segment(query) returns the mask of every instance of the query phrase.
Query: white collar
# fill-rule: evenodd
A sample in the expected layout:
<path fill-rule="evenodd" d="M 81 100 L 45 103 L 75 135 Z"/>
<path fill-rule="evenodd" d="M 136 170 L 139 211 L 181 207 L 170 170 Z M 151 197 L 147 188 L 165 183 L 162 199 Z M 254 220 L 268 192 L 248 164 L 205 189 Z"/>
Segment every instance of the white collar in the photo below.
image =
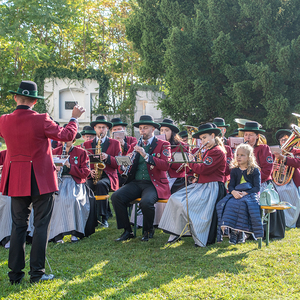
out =
<path fill-rule="evenodd" d="M 104 143 L 107 137 L 106 135 L 105 137 L 104 137 L 101 139 L 101 143 Z M 96 145 L 98 143 L 99 139 L 100 138 L 96 136 Z"/>
<path fill-rule="evenodd" d="M 151 145 L 152 142 L 154 138 L 154 136 L 151 137 L 151 138 L 147 140 L 147 145 Z M 145 141 L 144 139 L 143 142 Z"/>

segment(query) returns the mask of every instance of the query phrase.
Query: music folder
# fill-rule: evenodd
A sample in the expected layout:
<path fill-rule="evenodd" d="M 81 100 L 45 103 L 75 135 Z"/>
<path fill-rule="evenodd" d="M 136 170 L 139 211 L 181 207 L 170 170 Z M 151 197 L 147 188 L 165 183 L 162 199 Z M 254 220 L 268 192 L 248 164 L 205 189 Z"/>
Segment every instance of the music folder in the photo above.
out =
<path fill-rule="evenodd" d="M 53 161 L 56 166 L 63 166 L 68 159 L 69 159 L 69 155 L 53 155 Z"/>
<path fill-rule="evenodd" d="M 132 164 L 131 160 L 129 156 L 116 156 L 115 158 L 118 165 L 121 166 L 128 167 L 126 166 L 131 166 Z"/>

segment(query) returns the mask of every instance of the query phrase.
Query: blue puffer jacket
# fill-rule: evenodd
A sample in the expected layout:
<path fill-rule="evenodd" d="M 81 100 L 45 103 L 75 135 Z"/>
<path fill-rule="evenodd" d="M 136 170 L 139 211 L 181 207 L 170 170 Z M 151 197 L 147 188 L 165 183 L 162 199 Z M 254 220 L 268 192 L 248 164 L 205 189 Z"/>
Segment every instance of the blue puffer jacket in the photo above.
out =
<path fill-rule="evenodd" d="M 236 230 L 243 231 L 254 234 L 256 238 L 263 238 L 263 228 L 261 219 L 260 215 L 259 200 L 257 193 L 252 193 L 245 196 L 240 199 L 235 199 L 231 194 L 227 194 L 223 199 L 218 202 L 216 207 L 218 216 L 218 225 L 217 240 L 218 242 L 222 241 L 221 225 L 222 226 L 228 227 Z"/>

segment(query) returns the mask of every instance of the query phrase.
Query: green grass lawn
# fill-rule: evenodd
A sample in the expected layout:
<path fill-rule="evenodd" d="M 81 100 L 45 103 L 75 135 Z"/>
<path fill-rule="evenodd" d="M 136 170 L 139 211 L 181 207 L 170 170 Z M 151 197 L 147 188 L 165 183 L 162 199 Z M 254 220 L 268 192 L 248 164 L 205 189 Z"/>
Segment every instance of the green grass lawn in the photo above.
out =
<path fill-rule="evenodd" d="M 7 264 L 8 250 L 0 248 L 1 267 L 0 280 L 0 299 L 300 299 L 300 262 L 299 255 L 300 229 L 287 230 L 285 240 L 271 242 L 268 248 L 264 243 L 262 249 L 258 250 L 256 242 L 248 242 L 242 245 L 229 245 L 227 238 L 222 244 L 218 244 L 204 248 L 195 248 L 192 238 L 185 238 L 180 242 L 168 248 L 164 247 L 168 236 L 160 230 L 156 230 L 154 239 L 147 242 L 140 242 L 141 229 L 139 229 L 137 238 L 121 243 L 113 241 L 122 233 L 116 227 L 116 220 L 112 218 L 108 229 L 98 228 L 95 234 L 74 244 L 70 243 L 70 237 L 65 237 L 65 244 L 49 244 L 47 257 L 56 277 L 55 281 L 36 284 L 29 284 L 29 261 L 26 262 L 26 274 L 20 286 L 10 286 L 7 275 L 8 269 Z M 30 245 L 26 245 L 26 259 L 29 260 Z M 50 273 L 48 265 L 45 272 Z"/>

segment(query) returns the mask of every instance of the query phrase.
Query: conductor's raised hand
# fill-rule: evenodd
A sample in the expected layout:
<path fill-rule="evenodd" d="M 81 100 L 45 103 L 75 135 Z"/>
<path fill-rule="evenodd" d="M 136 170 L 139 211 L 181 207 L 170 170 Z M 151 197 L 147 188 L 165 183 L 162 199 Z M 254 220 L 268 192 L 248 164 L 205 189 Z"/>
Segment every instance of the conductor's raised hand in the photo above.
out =
<path fill-rule="evenodd" d="M 76 119 L 80 117 L 86 110 L 82 106 L 76 105 L 73 108 L 72 114 L 72 118 L 76 118 Z"/>

